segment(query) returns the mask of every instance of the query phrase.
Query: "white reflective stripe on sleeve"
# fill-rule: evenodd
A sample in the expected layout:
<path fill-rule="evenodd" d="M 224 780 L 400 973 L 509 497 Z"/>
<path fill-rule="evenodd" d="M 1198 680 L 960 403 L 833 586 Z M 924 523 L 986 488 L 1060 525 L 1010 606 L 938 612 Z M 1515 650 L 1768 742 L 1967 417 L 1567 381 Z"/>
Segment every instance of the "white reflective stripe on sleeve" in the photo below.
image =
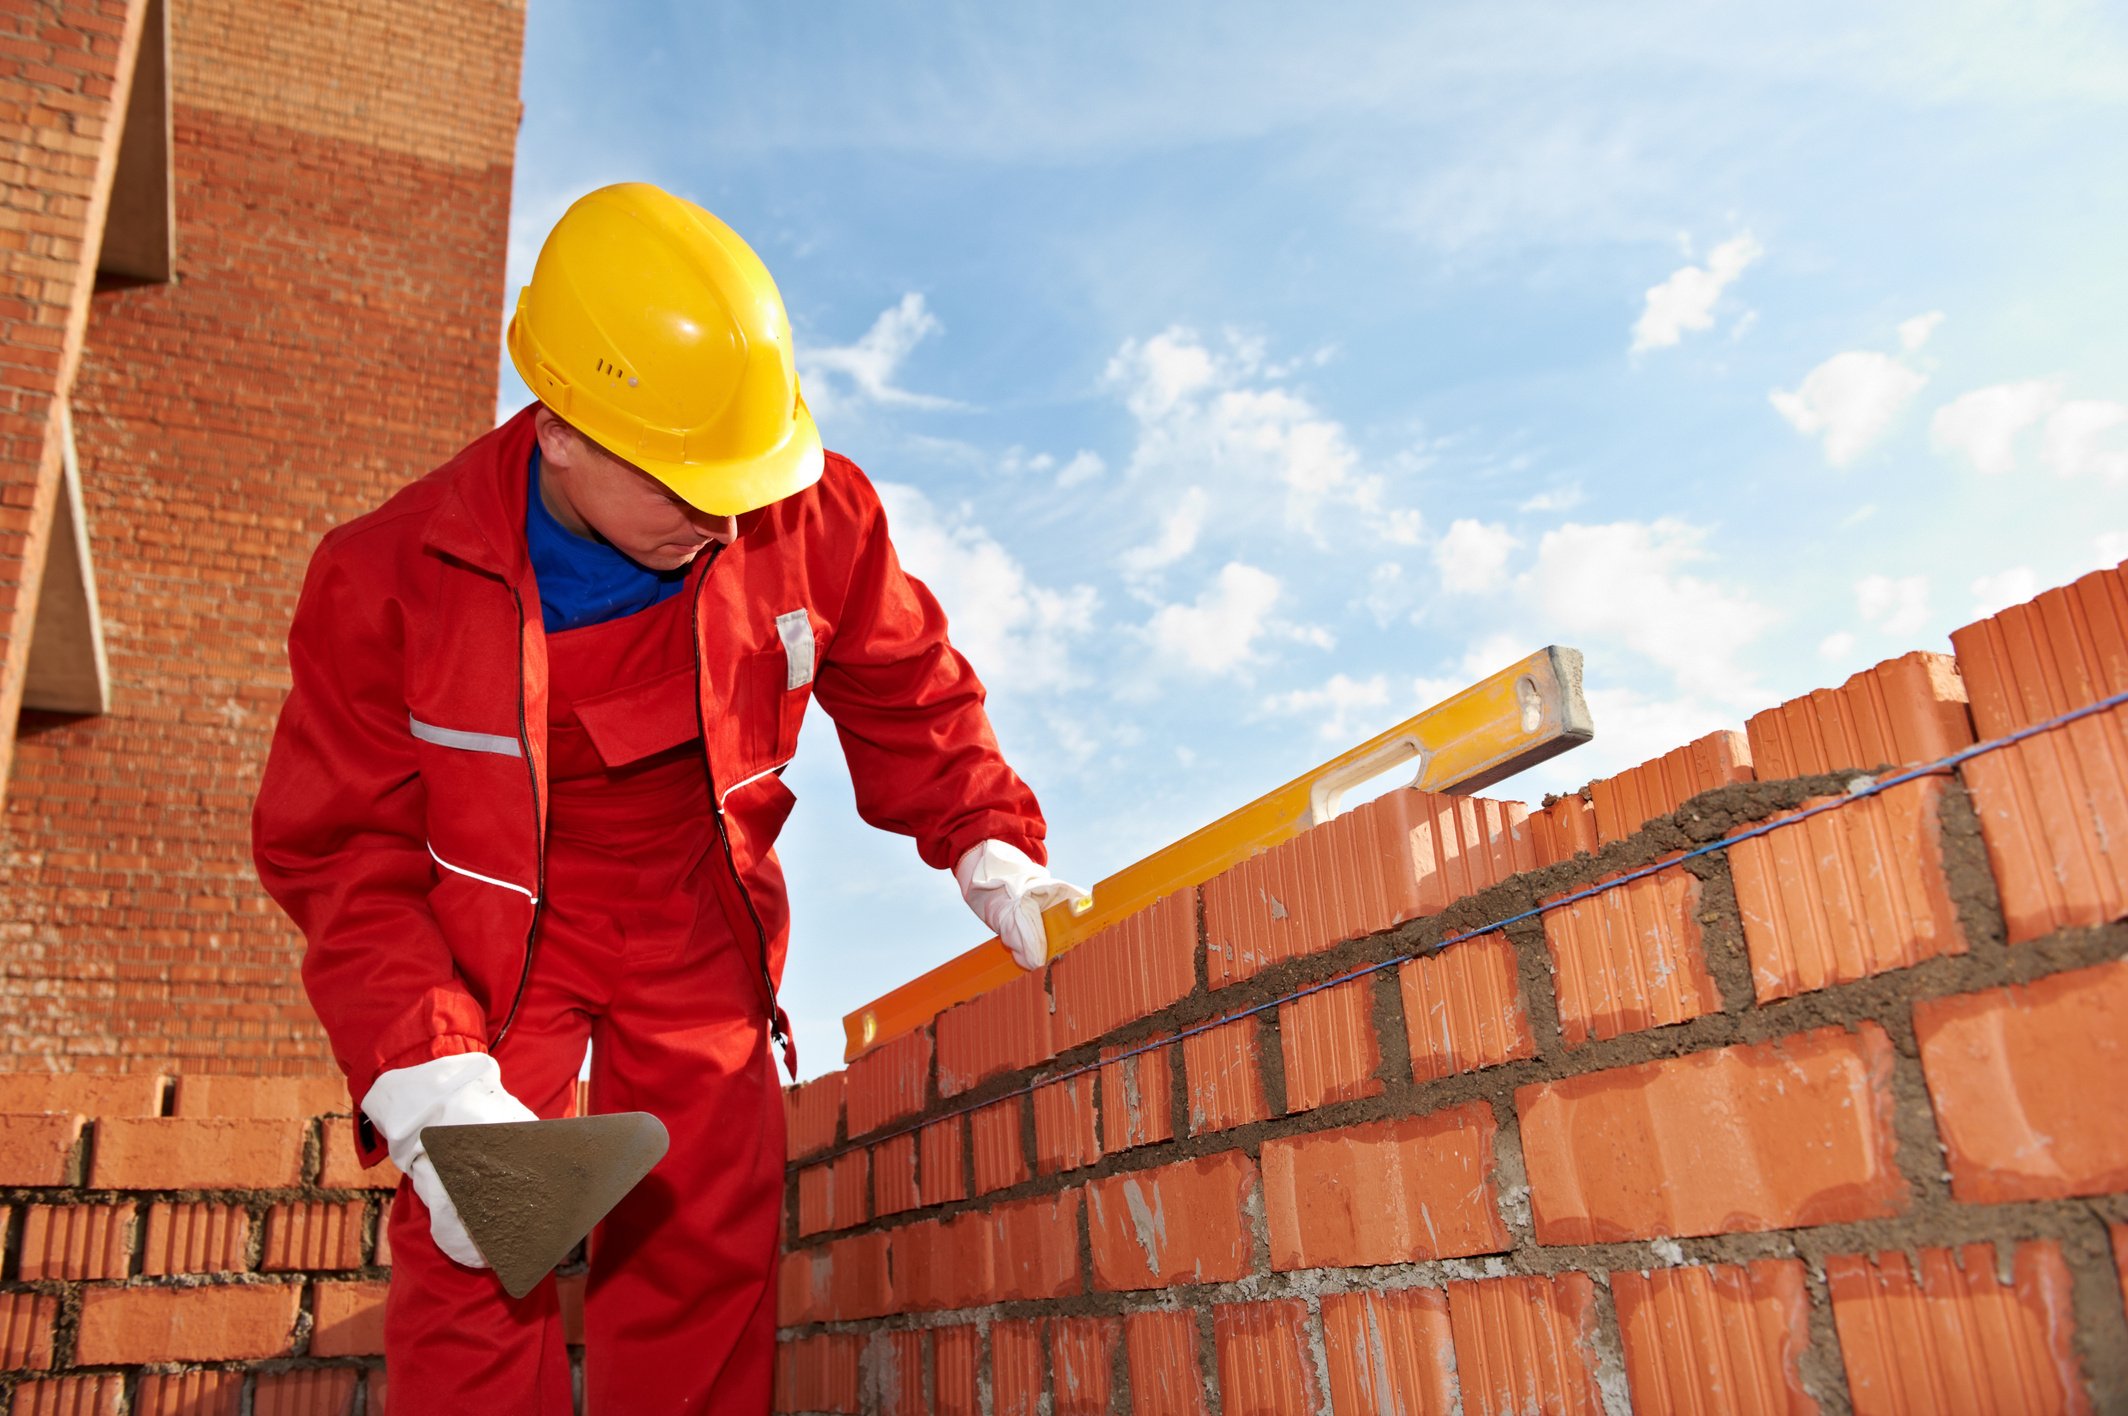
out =
<path fill-rule="evenodd" d="M 442 858 L 435 850 L 432 843 L 428 843 L 428 851 L 434 861 L 444 869 L 480 882 L 509 890 L 523 895 L 535 904 L 539 901 L 536 893 L 519 885 L 458 866 Z"/>
<path fill-rule="evenodd" d="M 788 765 L 786 761 L 742 779 L 723 789 L 717 799 L 717 808 L 721 812 L 724 803 L 730 795 L 747 786 L 779 772 Z"/>
<path fill-rule="evenodd" d="M 808 614 L 801 609 L 776 616 L 775 625 L 786 654 L 787 664 L 786 690 L 794 690 L 809 684 L 813 678 L 815 650 L 813 635 Z"/>
<path fill-rule="evenodd" d="M 411 733 L 417 738 L 445 747 L 512 757 L 521 757 L 521 745 L 515 737 L 447 728 L 423 722 L 409 713 Z"/>

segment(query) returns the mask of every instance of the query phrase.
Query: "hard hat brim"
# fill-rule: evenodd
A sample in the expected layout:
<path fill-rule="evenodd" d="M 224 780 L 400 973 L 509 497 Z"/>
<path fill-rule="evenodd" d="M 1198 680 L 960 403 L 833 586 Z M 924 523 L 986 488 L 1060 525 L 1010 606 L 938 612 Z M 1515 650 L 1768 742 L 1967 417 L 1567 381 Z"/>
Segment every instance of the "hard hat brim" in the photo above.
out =
<path fill-rule="evenodd" d="M 648 473 L 694 507 L 711 515 L 737 515 L 761 508 L 810 487 L 820 479 L 824 469 L 824 449 L 817 427 L 802 399 L 797 404 L 791 432 L 782 445 L 762 456 L 743 460 L 698 463 L 657 461 L 608 445 L 606 450 Z"/>

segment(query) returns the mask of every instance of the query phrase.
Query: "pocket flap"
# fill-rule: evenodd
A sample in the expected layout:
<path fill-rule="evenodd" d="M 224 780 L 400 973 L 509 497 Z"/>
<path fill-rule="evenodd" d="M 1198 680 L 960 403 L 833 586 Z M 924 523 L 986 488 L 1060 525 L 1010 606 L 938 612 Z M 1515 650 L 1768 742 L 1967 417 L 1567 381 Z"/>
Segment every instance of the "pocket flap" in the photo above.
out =
<path fill-rule="evenodd" d="M 699 732 L 693 668 L 690 664 L 624 688 L 575 701 L 571 707 L 604 765 L 612 771 L 697 739 Z"/>

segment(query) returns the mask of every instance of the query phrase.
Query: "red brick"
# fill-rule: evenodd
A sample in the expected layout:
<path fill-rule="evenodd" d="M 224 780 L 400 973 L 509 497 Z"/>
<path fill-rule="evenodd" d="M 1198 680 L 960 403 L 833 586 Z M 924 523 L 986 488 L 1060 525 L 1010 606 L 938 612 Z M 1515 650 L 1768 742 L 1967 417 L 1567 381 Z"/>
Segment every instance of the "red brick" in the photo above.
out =
<path fill-rule="evenodd" d="M 863 1378 L 866 1391 L 873 1392 L 878 1403 L 878 1416 L 928 1416 L 924 1385 L 929 1334 L 919 1329 L 872 1333 L 863 1355 Z"/>
<path fill-rule="evenodd" d="M 1279 1006 L 1279 1022 L 1288 1115 L 1339 1101 L 1378 1095 L 1382 1091 L 1380 1050 L 1373 1022 L 1374 978 L 1367 976 L 1311 993 Z"/>
<path fill-rule="evenodd" d="M 2083 1412 L 2089 1410 L 2074 1350 L 2070 1271 L 2056 1243 L 2041 1240 L 2016 1246 L 2009 1284 L 1998 1279 L 1996 1251 L 1988 1244 L 1921 1249 L 1918 1277 L 1904 1254 L 1827 1258 L 1824 1269 L 1855 1416 L 1893 1416 L 1933 1409 L 2003 1412 Z"/>
<path fill-rule="evenodd" d="M 922 1205 L 928 1207 L 968 1198 L 968 1182 L 964 1165 L 964 1156 L 967 1146 L 968 1124 L 966 1118 L 951 1118 L 924 1126 L 918 1134 L 920 1154 L 919 1193 Z"/>
<path fill-rule="evenodd" d="M 1691 797 L 1729 784 L 1754 780 L 1750 749 L 1743 733 L 1724 729 L 1608 779 L 1590 783 L 1586 790 L 1594 809 L 1599 841 L 1606 844 L 1631 837 L 1649 821 L 1674 813 Z"/>
<path fill-rule="evenodd" d="M 1915 651 L 1853 675 L 1838 689 L 1821 689 L 1753 716 L 1745 725 L 1750 753 L 1758 778 L 1769 781 L 1835 772 L 1917 764 L 1940 759 L 1974 742 L 1965 687 L 1950 656 Z"/>
<path fill-rule="evenodd" d="M 246 1270 L 252 1229 L 249 1213 L 238 1205 L 201 1202 L 159 1202 L 149 1205 L 143 1247 L 143 1273 L 152 1276 Z"/>
<path fill-rule="evenodd" d="M 35 1204 L 25 1207 L 18 1275 L 23 1280 L 125 1278 L 129 1269 L 134 1236 L 135 1206 L 120 1204 L 49 1205 Z"/>
<path fill-rule="evenodd" d="M 1101 1158 L 1102 1152 L 1094 1102 L 1095 1077 L 1090 1071 L 1035 1088 L 1032 1096 L 1036 1145 L 1036 1168 L 1038 1174 L 1050 1174 L 1090 1165 Z"/>
<path fill-rule="evenodd" d="M 1515 1416 L 1538 1411 L 1573 1416 L 1601 1416 L 1605 1409 L 1598 1391 L 1594 1361 L 1597 1340 L 1594 1286 L 1587 1274 L 1567 1273 L 1550 1277 L 1526 1276 L 1449 1283 L 1448 1298 L 1458 1377 L 1465 1416 Z"/>
<path fill-rule="evenodd" d="M 354 1394 L 360 1374 L 353 1368 L 317 1368 L 258 1374 L 254 1391 L 252 1416 L 347 1416 L 353 1409 Z M 382 1416 L 381 1369 L 373 1369 L 374 1379 L 367 1409 L 371 1416 Z"/>
<path fill-rule="evenodd" d="M 832 1162 L 810 1166 L 798 1172 L 799 1219 L 798 1232 L 801 1237 L 863 1223 L 867 1218 L 864 1190 L 867 1183 L 866 1152 L 861 1149 L 844 1154 Z"/>
<path fill-rule="evenodd" d="M 1299 1299 L 1214 1305 L 1214 1334 L 1223 1411 L 1229 1416 L 1281 1416 L 1318 1409 L 1320 1382 L 1307 1348 L 1310 1320 L 1306 1304 Z"/>
<path fill-rule="evenodd" d="M 1075 1295 L 1083 1291 L 1078 1238 L 1081 1204 L 1080 1191 L 1072 1191 L 999 1205 L 982 1217 L 990 1232 L 990 1250 L 993 1268 L 989 1302 L 1046 1300 Z"/>
<path fill-rule="evenodd" d="M 990 1329 L 992 1416 L 1037 1416 L 1045 1402 L 1040 1321 L 1029 1320 L 995 1322 Z"/>
<path fill-rule="evenodd" d="M 2011 986 L 1915 1003 L 1913 1011 L 1922 1064 L 1949 1167 L 1954 1198 L 1974 1204 L 2110 1193 L 2128 1187 L 2128 961 L 2116 961 Z"/>
<path fill-rule="evenodd" d="M 1600 847 L 1593 806 L 1586 797 L 1578 794 L 1553 799 L 1531 814 L 1528 824 L 1534 843 L 1539 866 L 1563 863 L 1584 852 L 1592 853 Z"/>
<path fill-rule="evenodd" d="M 1394 1119 L 1264 1141 L 1261 1158 L 1272 1267 L 1279 1270 L 1385 1264 L 1503 1252 L 1513 1243 L 1499 1217 L 1494 1173 L 1496 1124 L 1489 1102 L 1476 1100 L 1426 1116 Z"/>
<path fill-rule="evenodd" d="M 797 1326 L 825 1320 L 828 1302 L 829 1262 L 825 1246 L 780 1254 L 777 1271 L 778 1298 L 777 1323 L 779 1327 Z"/>
<path fill-rule="evenodd" d="M 1060 1051 L 1094 1040 L 1125 1024 L 1151 1015 L 1187 996 L 1195 988 L 1197 939 L 1197 889 L 1187 887 L 1096 933 L 1054 961 L 1049 968 L 1055 1003 L 1055 1044 Z"/>
<path fill-rule="evenodd" d="M 1209 1416 L 1205 1383 L 1199 1358 L 1199 1334 L 1194 1311 L 1157 1310 L 1131 1313 L 1125 1317 L 1125 1340 L 1133 1416 Z"/>
<path fill-rule="evenodd" d="M 853 1236 L 832 1242 L 822 1251 L 812 1251 L 826 1270 L 826 1297 L 817 1310 L 818 1319 L 829 1321 L 856 1321 L 884 1316 L 896 1309 L 896 1295 L 889 1258 L 890 1240 L 886 1231 Z"/>
<path fill-rule="evenodd" d="M 1100 1081 L 1102 1139 L 1104 1151 L 1113 1153 L 1174 1138 L 1173 1075 L 1173 1047 L 1158 1047 L 1138 1053 L 1137 1044 L 1104 1049 Z"/>
<path fill-rule="evenodd" d="M 1261 1021 L 1255 1017 L 1246 1017 L 1186 1036 L 1182 1043 L 1191 1135 L 1200 1135 L 1266 1119 L 1269 1113 L 1263 1082 L 1261 1051 Z"/>
<path fill-rule="evenodd" d="M 0 1186 L 58 1186 L 72 1183 L 78 1174 L 77 1148 L 86 1120 L 78 1114 L 0 1114 Z"/>
<path fill-rule="evenodd" d="M 95 1188 L 136 1189 L 268 1189 L 300 1184 L 305 1123 L 279 1119 L 166 1118 L 117 1118 L 99 1121 L 88 1183 Z"/>
<path fill-rule="evenodd" d="M 308 1351 L 315 1357 L 340 1357 L 382 1354 L 384 1350 L 384 1315 L 387 1283 L 383 1280 L 320 1280 L 313 1285 L 313 1328 Z"/>
<path fill-rule="evenodd" d="M 175 1079 L 174 1114 L 181 1118 L 211 1117 L 304 1119 L 329 1114 L 352 1115 L 353 1105 L 345 1079 L 339 1076 L 237 1076 L 213 1074 L 181 1074 Z"/>
<path fill-rule="evenodd" d="M 1535 1044 L 1518 980 L 1515 946 L 1501 933 L 1496 932 L 1454 944 L 1411 960 L 1397 969 L 1413 1078 L 1421 1082 L 1535 1056 Z"/>
<path fill-rule="evenodd" d="M 1877 1218 L 1903 1212 L 1910 1196 L 1894 1162 L 1891 1043 L 1881 1028 L 1868 1022 L 1852 1033 L 1832 1026 L 1763 1044 L 1734 1046 L 1522 1087 L 1516 1093 L 1536 1238 L 1541 1244 L 1574 1244 L 1799 1227 Z"/>
<path fill-rule="evenodd" d="M 1699 921 L 1700 882 L 1681 867 L 1674 867 L 1545 912 L 1542 922 L 1553 969 L 1562 1037 L 1569 1047 L 1721 1011 L 1723 1001 L 1706 964 Z"/>
<path fill-rule="evenodd" d="M 1053 1416 L 1110 1416 L 1112 1409 L 1112 1379 L 1117 1351 L 1122 1338 L 1122 1321 L 1114 1316 L 1049 1320 L 1048 1325 L 1053 1392 Z"/>
<path fill-rule="evenodd" d="M 1023 1128 L 1025 1097 L 1012 1096 L 978 1109 L 969 1116 L 975 1193 L 982 1195 L 1020 1183 L 1031 1178 L 1026 1152 Z"/>
<path fill-rule="evenodd" d="M 366 1207 L 361 1201 L 342 1202 L 286 1202 L 273 1206 L 267 1215 L 265 1243 L 260 1268 L 267 1271 L 352 1269 L 361 1266 Z"/>
<path fill-rule="evenodd" d="M 1214 989 L 1247 979 L 1268 967 L 1426 915 L 1537 864 L 1534 843 L 1525 826 L 1527 808 L 1517 804 L 1399 790 L 1360 805 L 1227 870 L 1203 886 L 1208 979 Z"/>
<path fill-rule="evenodd" d="M 939 1416 L 982 1416 L 980 1389 L 981 1365 L 981 1333 L 973 1324 L 940 1328 L 934 1332 L 934 1407 Z"/>
<path fill-rule="evenodd" d="M 1967 951 L 1945 872 L 1940 811 L 1946 785 L 1942 778 L 1924 778 L 1732 845 L 1728 853 L 1758 1002 L 1762 1003 Z"/>
<path fill-rule="evenodd" d="M 991 1077 L 1037 1065 L 1055 1055 L 1049 998 L 1046 989 L 1046 969 L 1028 972 L 940 1015 L 936 1023 L 939 1092 L 944 1098 L 958 1095 Z"/>
<path fill-rule="evenodd" d="M 1970 759 L 1960 768 L 1979 820 L 2012 945 L 2063 929 L 2101 923 L 2128 915 L 2128 709 L 2117 709 Z"/>
<path fill-rule="evenodd" d="M 897 1278 L 895 1297 L 905 1311 L 919 1312 L 970 1307 L 986 1302 L 994 1281 L 993 1227 L 981 1213 L 967 1213 L 948 1220 L 927 1220 L 887 1231 L 892 1272 Z"/>
<path fill-rule="evenodd" d="M 69 1377 L 28 1381 L 16 1385 L 10 1410 L 11 1416 L 120 1416 L 125 1390 L 124 1375 Z"/>
<path fill-rule="evenodd" d="M 782 1340 L 777 1344 L 775 1411 L 786 1413 L 834 1412 L 854 1416 L 859 1410 L 858 1370 L 861 1339 L 853 1335 L 825 1334 L 807 1338 Z"/>
<path fill-rule="evenodd" d="M 58 1310 L 58 1299 L 55 1295 L 19 1292 L 0 1294 L 0 1369 L 49 1369 L 53 1362 L 53 1333 Z"/>
<path fill-rule="evenodd" d="M 1437 1288 L 1326 1294 L 1320 1300 L 1332 1411 L 1339 1412 L 1398 1412 L 1440 1416 L 1458 1409 L 1453 1360 L 1453 1341 L 1446 1294 Z"/>
<path fill-rule="evenodd" d="M 289 1352 L 302 1286 L 297 1283 L 235 1283 L 189 1287 L 89 1287 L 82 1290 L 82 1309 L 75 1351 L 75 1363 L 85 1366 L 198 1361 L 221 1361 L 280 1356 Z"/>
<path fill-rule="evenodd" d="M 1238 1279 L 1252 1271 L 1255 1240 L 1251 1216 L 1259 1207 L 1257 1169 L 1245 1154 L 1230 1152 L 1092 1181 L 1086 1188 L 1095 1287 L 1106 1292 Z"/>
<path fill-rule="evenodd" d="M 70 1112 L 89 1117 L 140 1117 L 160 1115 L 164 1077 L 157 1073 L 30 1072 L 26 1073 L 0 1073 L 0 1113 Z"/>
<path fill-rule="evenodd" d="M 826 1150 L 835 1144 L 842 1122 L 846 1072 L 836 1071 L 785 1090 L 792 1102 L 791 1121 L 787 1133 L 788 1155 L 793 1161 Z"/>
<path fill-rule="evenodd" d="M 2067 586 L 2047 590 L 2031 601 L 1952 632 L 1950 637 L 1970 696 L 1973 722 L 1982 738 L 1999 737 L 2128 689 L 2128 571 L 2117 568 L 2090 573 Z"/>
<path fill-rule="evenodd" d="M 872 1148 L 873 1213 L 880 1218 L 918 1208 L 921 1202 L 916 1179 L 916 1135 L 911 1133 L 899 1136 Z"/>
<path fill-rule="evenodd" d="M 143 1373 L 132 1406 L 133 1416 L 239 1416 L 244 1378 L 242 1372 L 195 1370 L 181 1373 Z M 254 1401 L 254 1416 L 271 1416 L 271 1406 Z"/>
<path fill-rule="evenodd" d="M 329 1121 L 323 1125 L 323 1160 L 318 1184 L 324 1189 L 362 1189 L 395 1190 L 401 1177 L 397 1167 L 387 1159 L 381 1160 L 373 1167 L 365 1168 L 361 1165 L 350 1125 Z"/>
<path fill-rule="evenodd" d="M 931 1030 L 928 1026 L 887 1040 L 850 1063 L 846 1069 L 845 1112 L 849 1136 L 860 1136 L 891 1123 L 920 1113 L 928 1097 L 932 1050 Z"/>
<path fill-rule="evenodd" d="M 1611 1282 L 1635 1411 L 1657 1416 L 1691 1416 L 1715 1410 L 1740 1416 L 1802 1416 L 1820 1409 L 1804 1385 L 1799 1363 L 1810 1346 L 1810 1302 L 1800 1261 L 1767 1259 L 1750 1263 L 1613 1272 Z"/>

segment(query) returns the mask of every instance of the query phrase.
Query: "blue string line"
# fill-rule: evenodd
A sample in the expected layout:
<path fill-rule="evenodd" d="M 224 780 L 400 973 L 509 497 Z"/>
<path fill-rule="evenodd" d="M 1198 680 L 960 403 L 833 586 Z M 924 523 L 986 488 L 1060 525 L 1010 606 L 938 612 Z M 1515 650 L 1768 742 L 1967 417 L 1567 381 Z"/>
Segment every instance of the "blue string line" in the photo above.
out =
<path fill-rule="evenodd" d="M 1129 1060 L 1407 962 L 1412 959 L 1507 928 L 1679 866 L 1696 858 L 1714 854 L 1925 777 L 1950 772 L 1965 762 L 2128 703 L 2127 690 L 2006 735 L 1976 743 L 1930 763 L 1906 769 L 1805 808 L 1762 822 L 1744 831 L 1589 886 L 1492 923 L 1450 935 L 1417 952 L 1370 963 L 1263 1002 L 1131 1047 L 1116 1055 L 1080 1065 L 986 1100 L 923 1118 L 860 1143 L 850 1143 L 807 1162 L 819 1164 L 1018 1097 Z"/>

